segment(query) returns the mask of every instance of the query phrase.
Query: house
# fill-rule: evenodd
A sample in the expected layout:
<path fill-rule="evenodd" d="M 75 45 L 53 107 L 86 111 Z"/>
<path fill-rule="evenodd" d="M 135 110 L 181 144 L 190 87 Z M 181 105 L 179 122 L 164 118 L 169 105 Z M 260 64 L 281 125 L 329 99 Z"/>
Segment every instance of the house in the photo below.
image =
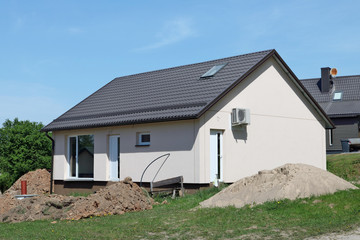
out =
<path fill-rule="evenodd" d="M 327 138 L 326 143 L 327 152 L 341 152 L 342 150 L 341 140 L 352 138 L 360 138 L 359 130 L 360 110 L 360 76 L 346 76 L 332 77 L 330 73 L 330 68 L 326 67 L 327 68 L 321 68 L 321 78 L 307 79 L 301 80 L 301 82 L 326 113 L 336 126 L 334 130 L 330 129 L 327 131 L 326 138 Z"/>
<path fill-rule="evenodd" d="M 321 108 L 302 85 L 295 75 L 275 50 L 269 50 L 232 57 L 116 78 L 69 110 L 41 130 L 45 132 L 51 131 L 55 142 L 53 175 L 56 194 L 86 190 L 90 191 L 130 176 L 136 182 L 140 181 L 144 170 L 153 160 L 166 153 L 171 153 L 165 164 L 160 160 L 151 165 L 143 176 L 143 182 L 149 182 L 183 175 L 186 188 L 206 186 L 218 180 L 231 183 L 243 177 L 251 175 L 262 169 L 270 169 L 286 163 L 303 163 L 326 169 L 325 136 L 326 129 L 333 129 L 333 124 Z M 85 161 L 80 152 L 82 148 L 93 149 L 93 156 L 90 161 L 88 153 Z M 89 163 L 93 168 L 81 166 Z M 88 170 L 81 173 L 80 169 Z"/>

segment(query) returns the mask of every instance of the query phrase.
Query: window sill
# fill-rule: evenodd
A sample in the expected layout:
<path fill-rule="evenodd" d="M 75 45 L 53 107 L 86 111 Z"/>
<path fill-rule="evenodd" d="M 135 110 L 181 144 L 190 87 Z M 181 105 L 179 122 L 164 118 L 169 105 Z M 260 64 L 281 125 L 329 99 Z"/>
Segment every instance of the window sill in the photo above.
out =
<path fill-rule="evenodd" d="M 114 182 L 120 182 L 120 179 L 110 179 L 107 181 Z"/>
<path fill-rule="evenodd" d="M 150 144 L 138 144 L 136 145 L 134 146 L 136 147 L 150 147 Z"/>
<path fill-rule="evenodd" d="M 94 181 L 94 179 L 92 178 L 67 178 L 69 179 L 64 179 L 65 183 L 67 180 L 68 182 L 75 181 Z"/>

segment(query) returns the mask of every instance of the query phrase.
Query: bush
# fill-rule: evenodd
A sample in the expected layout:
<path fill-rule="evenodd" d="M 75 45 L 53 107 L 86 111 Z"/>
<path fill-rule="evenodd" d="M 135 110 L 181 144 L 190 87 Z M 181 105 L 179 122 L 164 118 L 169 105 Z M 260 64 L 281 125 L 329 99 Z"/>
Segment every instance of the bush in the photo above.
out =
<path fill-rule="evenodd" d="M 0 192 L 4 192 L 7 189 L 11 187 L 13 181 L 11 176 L 9 175 L 11 174 L 6 173 L 2 173 L 0 176 Z"/>
<path fill-rule="evenodd" d="M 43 126 L 41 123 L 26 121 L 19 121 L 16 117 L 13 121 L 7 120 L 3 123 L 3 127 L 0 130 L 0 189 L 2 192 L 7 189 L 20 177 L 27 172 L 41 168 L 51 168 L 51 141 L 40 131 Z"/>

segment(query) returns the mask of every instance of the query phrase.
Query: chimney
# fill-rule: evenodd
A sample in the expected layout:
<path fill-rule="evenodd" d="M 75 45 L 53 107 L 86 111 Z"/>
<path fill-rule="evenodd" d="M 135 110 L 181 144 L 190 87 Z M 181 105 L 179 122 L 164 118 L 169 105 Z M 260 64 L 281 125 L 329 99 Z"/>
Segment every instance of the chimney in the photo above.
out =
<path fill-rule="evenodd" d="M 322 93 L 326 93 L 329 92 L 330 88 L 330 68 L 328 67 L 324 67 L 326 68 L 321 68 L 321 74 L 320 85 L 320 89 Z"/>

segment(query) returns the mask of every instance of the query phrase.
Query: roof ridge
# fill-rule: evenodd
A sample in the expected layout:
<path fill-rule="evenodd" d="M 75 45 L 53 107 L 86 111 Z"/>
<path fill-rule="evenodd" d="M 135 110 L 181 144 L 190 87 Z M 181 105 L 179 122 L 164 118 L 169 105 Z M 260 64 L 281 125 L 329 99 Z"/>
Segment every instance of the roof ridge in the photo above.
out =
<path fill-rule="evenodd" d="M 346 75 L 344 76 L 337 76 L 332 79 L 344 78 L 353 77 L 359 77 L 360 79 L 360 75 Z M 320 77 L 318 78 L 314 78 L 300 79 L 302 81 L 318 80 L 320 79 Z"/>
<path fill-rule="evenodd" d="M 224 60 L 238 57 L 243 56 L 252 55 L 261 53 L 274 51 L 276 49 L 267 49 L 269 50 L 265 50 L 254 52 L 227 57 L 215 59 L 199 62 L 188 64 L 182 65 L 166 68 L 148 71 L 134 74 L 126 75 L 114 78 L 113 80 L 116 80 L 121 78 L 137 76 L 138 75 L 143 75 L 151 73 L 165 71 L 178 68 L 187 67 L 195 65 L 207 63 Z"/>

